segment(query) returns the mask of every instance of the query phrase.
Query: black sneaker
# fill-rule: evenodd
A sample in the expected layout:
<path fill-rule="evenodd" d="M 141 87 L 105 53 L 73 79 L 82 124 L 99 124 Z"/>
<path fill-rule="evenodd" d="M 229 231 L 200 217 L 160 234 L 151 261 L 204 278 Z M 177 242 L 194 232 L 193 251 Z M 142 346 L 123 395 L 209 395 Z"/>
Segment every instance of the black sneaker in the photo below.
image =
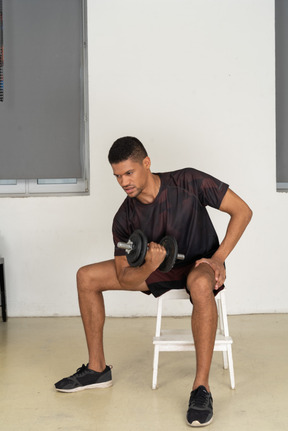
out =
<path fill-rule="evenodd" d="M 213 416 L 213 401 L 212 394 L 208 392 L 204 386 L 200 386 L 191 392 L 187 414 L 186 416 L 188 425 L 195 427 L 199 427 L 208 425 L 212 422 Z"/>
<path fill-rule="evenodd" d="M 63 379 L 54 384 L 57 391 L 64 392 L 75 392 L 87 389 L 100 388 L 106 388 L 112 386 L 112 375 L 111 370 L 112 366 L 107 366 L 103 372 L 98 372 L 88 369 L 88 363 L 85 367 L 84 363 L 81 368 L 77 369 L 76 373 L 69 377 Z"/>

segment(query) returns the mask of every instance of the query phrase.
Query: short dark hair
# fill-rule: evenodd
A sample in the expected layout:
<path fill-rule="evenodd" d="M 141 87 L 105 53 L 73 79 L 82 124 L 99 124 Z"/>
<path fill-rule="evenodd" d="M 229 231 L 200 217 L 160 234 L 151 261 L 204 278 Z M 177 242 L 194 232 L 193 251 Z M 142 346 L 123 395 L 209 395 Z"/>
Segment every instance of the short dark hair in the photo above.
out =
<path fill-rule="evenodd" d="M 138 139 L 134 137 L 127 136 L 118 139 L 114 142 L 109 152 L 108 157 L 110 164 L 118 163 L 129 159 L 130 157 L 134 161 L 140 163 L 142 162 L 144 158 L 148 156 L 146 149 L 143 145 Z"/>

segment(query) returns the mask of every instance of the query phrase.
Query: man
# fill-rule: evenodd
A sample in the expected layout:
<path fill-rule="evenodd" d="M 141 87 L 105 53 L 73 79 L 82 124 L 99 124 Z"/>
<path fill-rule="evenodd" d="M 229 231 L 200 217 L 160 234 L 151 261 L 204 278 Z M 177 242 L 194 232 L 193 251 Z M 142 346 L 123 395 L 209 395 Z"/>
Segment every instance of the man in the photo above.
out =
<path fill-rule="evenodd" d="M 115 247 L 115 259 L 86 266 L 80 269 L 77 274 L 77 283 L 80 309 L 85 331 L 89 355 L 89 363 L 78 369 L 74 375 L 63 379 L 55 384 L 57 391 L 72 392 L 90 388 L 105 387 L 112 386 L 111 368 L 106 365 L 103 348 L 103 331 L 105 312 L 102 292 L 109 290 L 140 291 L 158 296 L 170 289 L 184 288 L 188 290 L 193 304 L 192 327 L 196 351 L 196 373 L 190 396 L 187 414 L 187 423 L 192 426 L 203 426 L 211 423 L 213 416 L 213 402 L 209 384 L 209 374 L 212 358 L 217 325 L 217 312 L 214 296 L 223 286 L 226 276 L 224 262 L 240 238 L 251 218 L 252 212 L 243 200 L 230 190 L 228 185 L 208 175 L 191 168 L 184 169 L 173 172 L 153 174 L 150 169 L 151 162 L 141 142 L 133 137 L 124 137 L 115 141 L 109 152 L 109 160 L 115 177 L 127 196 L 114 218 L 112 231 Z M 124 250 L 117 248 L 117 241 L 126 242 L 135 229 L 141 229 L 148 238 L 149 245 L 143 266 L 137 267 L 130 267 Z M 166 255 L 166 251 L 158 242 L 166 235 L 174 236 L 177 240 L 179 252 L 185 254 L 185 260 L 176 262 L 175 266 L 167 274 L 158 270 Z M 229 214 L 230 218 L 225 237 L 219 246 L 217 236 L 206 209 L 207 204 Z"/>

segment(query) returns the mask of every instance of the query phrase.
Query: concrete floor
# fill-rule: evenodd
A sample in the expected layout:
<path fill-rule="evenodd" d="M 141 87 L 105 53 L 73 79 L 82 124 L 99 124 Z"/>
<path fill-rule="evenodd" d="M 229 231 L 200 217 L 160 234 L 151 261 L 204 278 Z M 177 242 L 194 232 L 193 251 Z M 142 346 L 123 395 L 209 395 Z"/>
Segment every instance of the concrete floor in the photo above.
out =
<path fill-rule="evenodd" d="M 58 430 L 97 431 L 148 431 L 190 429 L 184 421 L 195 368 L 195 357 L 193 352 L 180 352 L 160 353 L 160 364 L 157 390 L 151 390 L 153 349 L 152 342 L 156 318 L 107 318 L 105 328 L 105 345 L 107 364 L 113 364 L 113 387 L 106 389 L 89 390 L 72 394 L 57 393 L 54 389 L 53 383 L 75 372 L 87 359 L 85 339 L 80 318 L 11 318 L 5 323 L 0 322 L 0 431 L 54 431 Z M 288 394 L 287 390 L 288 370 L 288 314 L 229 316 L 230 333 L 234 340 L 233 353 L 236 382 L 236 389 L 231 391 L 228 371 L 222 369 L 222 353 L 214 352 L 210 383 L 214 401 L 214 422 L 206 429 L 223 431 L 288 430 Z M 190 318 L 177 318 L 183 327 L 190 327 Z M 171 322 L 176 318 L 164 318 Z"/>

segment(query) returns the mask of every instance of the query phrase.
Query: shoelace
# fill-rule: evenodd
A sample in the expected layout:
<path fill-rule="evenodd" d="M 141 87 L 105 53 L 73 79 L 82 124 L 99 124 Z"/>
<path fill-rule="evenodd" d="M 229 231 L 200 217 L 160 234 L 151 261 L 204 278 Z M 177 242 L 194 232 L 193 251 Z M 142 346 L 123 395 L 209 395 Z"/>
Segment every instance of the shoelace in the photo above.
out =
<path fill-rule="evenodd" d="M 207 401 L 209 396 L 209 394 L 204 392 L 205 391 L 198 391 L 195 397 L 191 400 L 190 405 L 190 407 L 204 407 L 207 405 Z"/>
<path fill-rule="evenodd" d="M 80 368 L 79 367 L 74 375 L 73 373 L 73 376 L 77 376 L 82 375 L 85 371 L 86 373 L 87 367 L 87 365 L 83 364 L 82 365 Z"/>

